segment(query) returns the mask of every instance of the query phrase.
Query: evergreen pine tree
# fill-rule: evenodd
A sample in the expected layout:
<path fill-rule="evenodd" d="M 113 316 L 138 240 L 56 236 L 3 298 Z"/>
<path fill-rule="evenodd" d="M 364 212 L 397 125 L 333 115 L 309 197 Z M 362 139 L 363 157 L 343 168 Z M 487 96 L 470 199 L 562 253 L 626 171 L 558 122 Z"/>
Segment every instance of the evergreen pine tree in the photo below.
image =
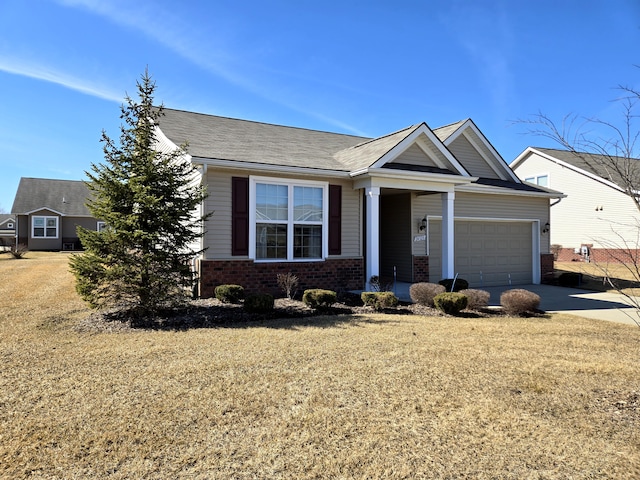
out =
<path fill-rule="evenodd" d="M 146 70 L 137 85 L 139 97 L 138 103 L 126 96 L 126 105 L 121 106 L 122 116 L 121 135 L 119 146 L 103 131 L 101 140 L 104 144 L 105 163 L 91 165 L 87 184 L 92 194 L 87 206 L 94 217 L 105 222 L 106 227 L 100 232 L 78 227 L 78 235 L 85 249 L 85 253 L 71 258 L 70 267 L 76 278 L 76 290 L 94 308 L 116 307 L 127 308 L 142 316 L 152 314 L 162 308 L 174 306 L 189 298 L 196 280 L 190 263 L 200 253 L 199 240 L 203 235 L 201 226 L 206 218 L 199 213 L 200 205 L 206 197 L 205 189 L 198 181 L 198 172 L 186 157 L 186 144 L 169 153 L 156 150 L 156 129 L 162 117 L 162 107 L 153 107 L 154 83 Z"/>

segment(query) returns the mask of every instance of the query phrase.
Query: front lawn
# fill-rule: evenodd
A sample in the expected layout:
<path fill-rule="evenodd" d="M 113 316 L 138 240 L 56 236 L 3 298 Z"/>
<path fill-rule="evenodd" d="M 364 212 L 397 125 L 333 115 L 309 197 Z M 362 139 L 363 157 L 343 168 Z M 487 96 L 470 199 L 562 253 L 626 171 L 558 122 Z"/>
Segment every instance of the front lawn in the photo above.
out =
<path fill-rule="evenodd" d="M 519 478 L 640 478 L 640 328 L 556 314 L 525 319 L 504 317 L 464 318 L 377 314 L 339 315 L 234 323 L 214 327 L 179 330 L 127 329 L 101 333 L 79 328 L 90 313 L 75 294 L 65 254 L 29 254 L 21 261 L 0 256 L 0 478 Z"/>

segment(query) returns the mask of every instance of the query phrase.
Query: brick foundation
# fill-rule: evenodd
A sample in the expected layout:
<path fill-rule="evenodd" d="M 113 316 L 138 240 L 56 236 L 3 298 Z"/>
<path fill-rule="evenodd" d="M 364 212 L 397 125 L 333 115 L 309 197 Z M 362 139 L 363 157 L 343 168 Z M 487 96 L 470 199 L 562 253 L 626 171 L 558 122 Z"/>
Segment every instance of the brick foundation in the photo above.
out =
<path fill-rule="evenodd" d="M 562 248 L 558 250 L 556 261 L 561 262 L 584 262 L 586 261 L 594 263 L 637 263 L 640 259 L 640 249 L 628 249 L 630 250 L 617 249 L 593 248 L 589 247 L 588 256 L 584 256 L 580 254 L 576 254 L 573 248 Z"/>
<path fill-rule="evenodd" d="M 320 262 L 257 263 L 252 260 L 200 260 L 200 296 L 204 298 L 213 297 L 215 287 L 222 284 L 237 284 L 243 286 L 246 294 L 259 293 L 270 293 L 276 296 L 282 296 L 283 292 L 277 285 L 277 274 L 290 272 L 299 278 L 298 292 L 300 293 L 306 289 L 315 288 L 329 289 L 334 291 L 351 290 L 362 290 L 364 286 L 364 262 L 360 257 L 350 259 L 330 259 Z"/>
<path fill-rule="evenodd" d="M 554 256 L 553 252 L 548 254 L 540 254 L 541 279 L 541 283 L 552 283 L 554 279 Z"/>
<path fill-rule="evenodd" d="M 413 255 L 413 283 L 424 282 L 429 282 L 429 257 L 425 255 Z"/>

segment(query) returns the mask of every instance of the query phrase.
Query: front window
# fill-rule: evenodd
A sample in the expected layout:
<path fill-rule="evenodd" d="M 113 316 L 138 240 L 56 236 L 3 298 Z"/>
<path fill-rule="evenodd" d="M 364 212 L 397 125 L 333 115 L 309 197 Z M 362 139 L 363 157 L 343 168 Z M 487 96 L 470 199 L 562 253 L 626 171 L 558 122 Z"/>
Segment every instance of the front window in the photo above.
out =
<path fill-rule="evenodd" d="M 32 237 L 37 238 L 58 238 L 58 217 L 34 216 L 32 219 Z"/>
<path fill-rule="evenodd" d="M 319 182 L 307 182 L 299 181 L 288 183 L 274 179 L 257 177 L 252 179 L 250 191 L 253 217 L 251 230 L 254 237 L 250 239 L 252 250 L 249 255 L 258 260 L 283 260 L 322 259 L 325 255 L 327 239 L 326 211 L 327 207 L 327 185 Z"/>

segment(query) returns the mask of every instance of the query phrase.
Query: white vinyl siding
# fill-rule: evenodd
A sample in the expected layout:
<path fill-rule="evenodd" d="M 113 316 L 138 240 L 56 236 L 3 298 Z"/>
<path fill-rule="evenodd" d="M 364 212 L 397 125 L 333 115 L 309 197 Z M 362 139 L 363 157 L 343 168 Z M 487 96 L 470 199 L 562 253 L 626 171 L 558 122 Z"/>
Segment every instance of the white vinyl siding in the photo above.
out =
<path fill-rule="evenodd" d="M 515 169 L 520 178 L 528 178 L 547 171 L 553 187 L 568 196 L 551 207 L 550 240 L 552 244 L 559 244 L 566 248 L 578 248 L 582 244 L 593 244 L 595 248 L 612 248 L 611 242 L 620 245 L 624 243 L 618 234 L 625 236 L 631 248 L 636 248 L 636 240 L 638 211 L 633 201 L 622 192 L 589 176 L 579 173 L 572 169 L 551 161 L 536 154 L 532 154 Z"/>

